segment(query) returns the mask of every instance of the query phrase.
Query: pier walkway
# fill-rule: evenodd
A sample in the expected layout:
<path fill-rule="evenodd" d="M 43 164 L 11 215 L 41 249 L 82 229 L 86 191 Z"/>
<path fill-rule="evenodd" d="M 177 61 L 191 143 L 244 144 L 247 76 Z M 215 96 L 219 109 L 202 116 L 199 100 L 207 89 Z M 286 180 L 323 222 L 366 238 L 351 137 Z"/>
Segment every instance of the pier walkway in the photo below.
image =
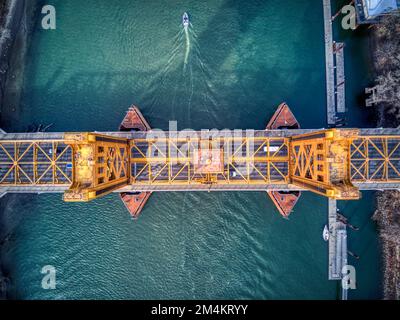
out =
<path fill-rule="evenodd" d="M 347 265 L 347 232 L 345 224 L 337 220 L 337 204 L 336 200 L 329 199 L 328 205 L 329 233 L 330 231 L 329 244 L 329 280 L 342 280 L 342 270 L 343 266 Z"/>
<path fill-rule="evenodd" d="M 344 57 L 344 43 L 335 43 L 333 39 L 331 0 L 323 0 L 324 16 L 324 27 L 325 49 L 326 80 L 327 106 L 327 121 L 329 126 L 335 126 L 337 118 L 337 113 L 343 113 L 346 111 L 345 106 L 345 80 Z"/>
<path fill-rule="evenodd" d="M 336 75 L 336 111 L 339 113 L 346 113 L 345 102 L 345 79 L 344 56 L 344 43 L 335 43 L 335 47 L 336 69 L 335 67 Z"/>
<path fill-rule="evenodd" d="M 326 75 L 327 104 L 327 119 L 328 125 L 334 125 L 336 121 L 335 120 L 336 115 L 335 106 L 335 86 L 334 65 L 333 42 L 332 19 L 331 0 L 323 0 L 324 22 L 325 53 Z"/>
<path fill-rule="evenodd" d="M 337 280 L 341 281 L 343 277 L 342 271 L 344 266 L 348 265 L 347 242 L 347 229 L 345 224 L 337 219 L 337 201 L 333 199 L 328 199 L 328 212 L 329 234 L 330 232 L 328 247 L 328 280 Z M 341 290 L 341 300 L 347 300 L 348 296 L 348 290 L 342 287 Z"/>

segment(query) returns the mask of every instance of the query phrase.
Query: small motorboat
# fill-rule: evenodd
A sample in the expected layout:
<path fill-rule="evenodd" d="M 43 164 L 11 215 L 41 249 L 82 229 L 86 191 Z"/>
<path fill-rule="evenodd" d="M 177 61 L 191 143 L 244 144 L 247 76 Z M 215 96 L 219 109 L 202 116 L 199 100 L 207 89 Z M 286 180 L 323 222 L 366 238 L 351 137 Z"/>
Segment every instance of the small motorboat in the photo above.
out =
<path fill-rule="evenodd" d="M 190 22 L 189 21 L 189 17 L 187 13 L 185 11 L 182 17 L 182 23 L 185 29 L 186 28 L 188 27 Z"/>
<path fill-rule="evenodd" d="M 323 234 L 322 234 L 324 241 L 328 241 L 329 239 L 330 234 L 327 225 L 325 225 L 323 230 Z"/>

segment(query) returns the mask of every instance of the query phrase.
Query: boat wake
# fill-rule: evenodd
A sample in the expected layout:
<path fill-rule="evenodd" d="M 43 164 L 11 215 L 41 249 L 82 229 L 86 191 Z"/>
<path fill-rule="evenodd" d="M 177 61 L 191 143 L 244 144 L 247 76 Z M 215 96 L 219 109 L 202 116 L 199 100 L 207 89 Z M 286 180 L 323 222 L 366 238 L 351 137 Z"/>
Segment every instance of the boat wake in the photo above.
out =
<path fill-rule="evenodd" d="M 186 48 L 184 62 L 184 70 L 186 69 L 186 65 L 187 65 L 190 52 L 190 48 L 191 44 L 190 42 L 189 27 L 186 27 L 184 28 L 185 32 L 186 44 Z"/>
<path fill-rule="evenodd" d="M 206 115 L 214 124 L 217 120 L 215 110 L 217 106 L 217 93 L 211 79 L 215 77 L 215 72 L 208 65 L 201 55 L 200 46 L 198 42 L 198 37 L 193 26 L 189 21 L 185 21 L 183 16 L 182 24 L 172 40 L 172 46 L 169 54 L 165 59 L 165 64 L 153 78 L 146 93 L 146 100 L 149 99 L 149 102 L 144 102 L 149 108 L 148 114 L 152 115 L 157 113 L 156 117 L 161 116 L 160 110 L 164 110 L 163 117 L 167 116 L 170 119 L 174 119 L 185 122 L 185 125 L 192 126 L 192 117 L 197 117 L 199 113 Z M 195 104 L 196 110 L 191 109 Z"/>

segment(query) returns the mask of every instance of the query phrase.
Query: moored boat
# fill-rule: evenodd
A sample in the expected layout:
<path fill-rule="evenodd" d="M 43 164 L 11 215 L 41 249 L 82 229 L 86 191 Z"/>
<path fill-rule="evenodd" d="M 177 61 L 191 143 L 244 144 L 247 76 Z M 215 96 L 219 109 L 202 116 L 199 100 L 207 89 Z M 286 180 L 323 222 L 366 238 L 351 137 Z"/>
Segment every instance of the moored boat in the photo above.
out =
<path fill-rule="evenodd" d="M 328 241 L 329 239 L 330 234 L 327 225 L 325 225 L 323 231 L 322 236 L 324 240 L 324 241 Z"/>

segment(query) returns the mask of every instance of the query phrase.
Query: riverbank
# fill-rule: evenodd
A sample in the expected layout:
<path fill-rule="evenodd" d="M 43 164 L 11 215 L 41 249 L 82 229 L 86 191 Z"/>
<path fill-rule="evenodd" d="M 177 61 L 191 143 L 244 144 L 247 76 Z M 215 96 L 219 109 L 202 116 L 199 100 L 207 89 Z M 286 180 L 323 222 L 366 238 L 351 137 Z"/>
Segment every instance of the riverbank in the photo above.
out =
<path fill-rule="evenodd" d="M 8 0 L 8 10 L 6 14 L 6 24 L 2 32 L 2 39 L 0 42 L 0 50 L 1 54 L 0 63 L 0 84 L 0 127 L 6 131 L 12 129 L 14 124 L 18 122 L 22 113 L 20 100 L 23 86 L 25 67 L 25 61 L 27 54 L 29 34 L 32 29 L 33 17 L 35 13 L 36 1 L 16 0 Z"/>
<path fill-rule="evenodd" d="M 373 54 L 375 74 L 375 87 L 376 91 L 375 106 L 378 110 L 379 117 L 377 126 L 386 127 L 400 127 L 400 17 L 390 16 L 382 20 L 381 24 L 375 26 L 372 32 Z"/>
<path fill-rule="evenodd" d="M 3 0 L 1 5 L 2 9 L 1 15 L 2 21 L 0 39 L 0 109 L 1 115 L 4 111 L 5 99 L 7 99 L 7 87 L 10 74 L 10 70 L 12 70 L 12 64 L 15 57 L 20 55 L 20 53 L 15 46 L 21 32 L 21 27 L 23 24 L 25 13 L 25 0 Z"/>
<path fill-rule="evenodd" d="M 374 64 L 376 75 L 377 101 L 376 106 L 379 116 L 377 125 L 380 127 L 400 127 L 400 17 L 389 17 L 383 20 L 381 24 L 375 27 L 372 33 L 373 44 Z M 376 211 L 373 218 L 378 224 L 380 238 L 382 243 L 383 265 L 384 274 L 383 277 L 384 299 L 400 299 L 400 191 L 387 191 L 378 193 Z"/>
<path fill-rule="evenodd" d="M 28 39 L 28 24 L 34 12 L 35 2 L 23 0 L 0 0 L 0 15 L 1 19 L 0 30 L 0 128 L 6 129 L 12 125 L 12 121 L 5 123 L 2 119 L 4 114 L 14 114 L 10 119 L 15 120 L 21 115 L 19 108 L 25 61 Z M 8 290 L 11 283 L 9 269 L 6 257 L 7 246 L 14 227 L 10 225 L 9 220 L 5 215 L 6 207 L 12 205 L 12 195 L 8 195 L 0 200 L 0 299 L 5 299 L 9 297 Z"/>
<path fill-rule="evenodd" d="M 388 191 L 384 192 L 380 192 L 377 198 L 377 209 L 373 217 L 374 220 L 378 223 L 382 245 L 382 251 L 384 267 L 384 278 L 383 282 L 384 294 L 384 299 L 396 300 L 400 300 L 400 192 L 396 191 Z"/>

